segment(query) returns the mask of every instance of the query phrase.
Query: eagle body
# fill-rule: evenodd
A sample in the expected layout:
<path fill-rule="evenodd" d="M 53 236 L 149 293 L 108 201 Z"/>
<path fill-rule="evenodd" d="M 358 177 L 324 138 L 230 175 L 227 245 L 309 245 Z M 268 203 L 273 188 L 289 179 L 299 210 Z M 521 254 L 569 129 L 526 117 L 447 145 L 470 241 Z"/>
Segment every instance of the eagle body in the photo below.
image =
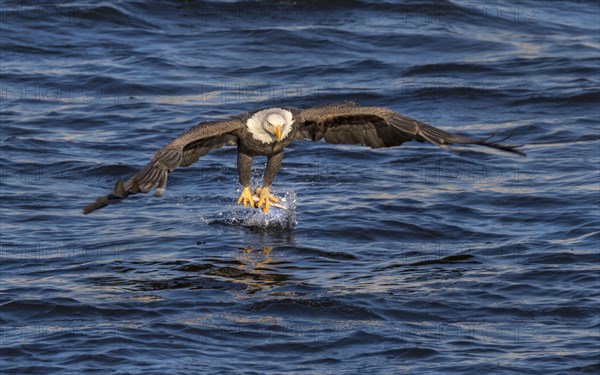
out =
<path fill-rule="evenodd" d="M 451 151 L 457 151 L 449 145 L 481 145 L 517 154 L 524 155 L 517 146 L 499 143 L 509 137 L 496 141 L 491 140 L 494 136 L 484 139 L 476 139 L 448 132 L 382 107 L 365 107 L 349 103 L 303 109 L 287 107 L 265 108 L 231 117 L 227 120 L 203 122 L 185 132 L 156 152 L 149 162 L 124 183 L 119 179 L 112 192 L 85 206 L 83 213 L 87 214 L 110 204 L 117 203 L 131 195 L 150 192 L 153 188 L 157 196 L 164 195 L 168 174 L 178 168 L 191 166 L 210 150 L 228 145 L 237 146 L 237 169 L 243 190 L 237 204 L 255 206 L 250 185 L 252 161 L 255 156 L 267 156 L 263 187 L 257 188 L 260 198 L 256 206 L 267 213 L 271 202 L 277 202 L 277 198 L 271 195 L 269 189 L 281 167 L 285 148 L 295 140 L 323 141 L 333 144 L 358 144 L 372 148 L 393 147 L 412 140 L 428 142 Z"/>

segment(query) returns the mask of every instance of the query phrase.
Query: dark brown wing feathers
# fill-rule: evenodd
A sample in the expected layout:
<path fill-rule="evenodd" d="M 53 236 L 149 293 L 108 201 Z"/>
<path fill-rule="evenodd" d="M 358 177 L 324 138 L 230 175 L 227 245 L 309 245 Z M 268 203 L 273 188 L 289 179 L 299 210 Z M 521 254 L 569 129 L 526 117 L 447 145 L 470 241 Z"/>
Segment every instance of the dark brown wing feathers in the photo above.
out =
<path fill-rule="evenodd" d="M 157 195 L 162 195 L 166 187 L 168 174 L 179 167 L 186 167 L 194 163 L 212 149 L 221 147 L 226 144 L 236 143 L 236 130 L 240 129 L 245 123 L 239 118 L 234 118 L 228 121 L 214 122 L 204 122 L 192 128 L 155 153 L 152 159 L 133 176 L 124 183 L 118 180 L 112 193 L 100 197 L 94 202 L 89 204 L 84 208 L 83 213 L 87 214 L 106 205 L 117 203 L 131 195 L 139 193 L 146 193 L 157 187 Z"/>
<path fill-rule="evenodd" d="M 331 105 L 308 109 L 301 112 L 302 125 L 297 134 L 297 139 L 307 138 L 317 141 L 323 139 L 328 143 L 341 144 L 360 144 L 374 148 L 397 146 L 409 140 L 426 141 L 440 147 L 454 151 L 449 145 L 454 144 L 476 144 L 524 155 L 518 148 L 520 146 L 502 144 L 503 139 L 499 141 L 492 141 L 493 136 L 486 139 L 479 140 L 451 133 L 434 127 L 406 116 L 401 115 L 385 108 L 377 107 L 362 107 L 352 103 L 340 105 Z"/>

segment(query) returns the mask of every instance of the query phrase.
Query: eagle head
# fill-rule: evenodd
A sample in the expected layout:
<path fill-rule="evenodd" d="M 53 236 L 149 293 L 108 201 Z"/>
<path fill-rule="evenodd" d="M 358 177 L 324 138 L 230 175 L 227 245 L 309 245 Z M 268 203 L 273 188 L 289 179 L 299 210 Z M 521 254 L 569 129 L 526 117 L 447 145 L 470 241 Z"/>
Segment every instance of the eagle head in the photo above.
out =
<path fill-rule="evenodd" d="M 261 141 L 263 143 L 271 143 L 280 141 L 286 138 L 292 129 L 293 119 L 292 113 L 287 110 L 279 108 L 269 108 L 257 112 L 250 117 L 247 122 L 247 126 L 254 139 Z"/>

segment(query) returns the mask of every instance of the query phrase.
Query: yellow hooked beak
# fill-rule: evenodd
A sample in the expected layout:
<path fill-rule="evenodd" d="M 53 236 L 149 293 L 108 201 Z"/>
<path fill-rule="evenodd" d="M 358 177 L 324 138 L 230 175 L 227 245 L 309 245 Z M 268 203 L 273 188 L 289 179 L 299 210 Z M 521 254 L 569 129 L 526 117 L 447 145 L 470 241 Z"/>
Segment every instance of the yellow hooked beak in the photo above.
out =
<path fill-rule="evenodd" d="M 278 125 L 276 125 L 275 128 L 275 134 L 277 141 L 281 141 L 282 131 L 282 126 Z"/>

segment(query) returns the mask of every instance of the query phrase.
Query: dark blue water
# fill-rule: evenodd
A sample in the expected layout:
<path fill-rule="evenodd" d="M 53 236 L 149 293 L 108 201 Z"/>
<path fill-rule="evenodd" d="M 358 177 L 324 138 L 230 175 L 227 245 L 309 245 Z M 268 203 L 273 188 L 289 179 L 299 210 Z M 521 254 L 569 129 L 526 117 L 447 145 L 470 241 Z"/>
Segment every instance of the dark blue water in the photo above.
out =
<path fill-rule="evenodd" d="M 596 373 L 600 368 L 599 270 L 600 48 L 598 4 L 594 1 L 533 2 L 395 1 L 328 1 L 198 2 L 186 1 L 42 3 L 1 2 L 1 270 L 0 333 L 2 374 L 144 373 L 273 374 L 519 373 L 536 374 Z M 526 158 L 495 152 L 449 153 L 430 145 L 411 142 L 397 148 L 377 150 L 306 142 L 291 145 L 273 190 L 297 208 L 295 217 L 272 210 L 263 229 L 264 217 L 234 205 L 239 192 L 233 147 L 213 151 L 193 167 L 173 172 L 165 197 L 140 196 L 83 217 L 83 206 L 111 189 L 117 177 L 126 178 L 148 161 L 154 151 L 194 124 L 272 105 L 310 106 L 347 101 L 386 107 L 449 130 L 481 137 L 497 132 L 513 134 L 512 142 L 525 144 Z M 255 185 L 261 180 L 264 160 L 255 161 Z"/>

